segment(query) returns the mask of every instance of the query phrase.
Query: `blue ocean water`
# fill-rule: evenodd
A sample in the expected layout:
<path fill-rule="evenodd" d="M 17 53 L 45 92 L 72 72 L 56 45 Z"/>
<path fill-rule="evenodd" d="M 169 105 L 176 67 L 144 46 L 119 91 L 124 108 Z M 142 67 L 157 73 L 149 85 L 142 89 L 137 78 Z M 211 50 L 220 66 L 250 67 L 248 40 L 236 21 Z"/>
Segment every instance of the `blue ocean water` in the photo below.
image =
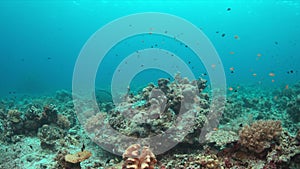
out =
<path fill-rule="evenodd" d="M 131 143 L 119 136 L 126 135 L 150 147 L 147 151 L 153 150 L 157 158 L 156 168 L 198 168 L 211 168 L 212 164 L 221 168 L 300 168 L 300 75 L 300 0 L 229 0 L 207 1 L 152 0 L 148 1 L 104 0 L 95 1 L 75 0 L 60 1 L 16 0 L 0 0 L 0 140 L 1 144 L 0 149 L 4 156 L 0 159 L 0 168 L 70 168 L 74 165 L 78 168 L 124 168 L 132 163 L 128 161 L 125 143 Z M 200 58 L 211 59 L 212 56 L 198 56 L 192 46 L 181 41 L 181 37 L 188 35 L 198 40 L 199 36 L 193 36 L 195 32 L 183 31 L 185 25 L 178 24 L 175 28 L 166 29 L 160 34 L 154 33 L 161 28 L 149 27 L 145 33 L 123 38 L 106 53 L 95 75 L 89 68 L 98 63 L 91 61 L 81 67 L 83 78 L 78 82 L 76 71 L 78 61 L 89 41 L 98 37 L 102 44 L 110 44 L 114 36 L 121 32 L 136 29 L 137 25 L 128 22 L 126 27 L 120 27 L 99 38 L 96 33 L 112 23 L 121 22 L 123 17 L 141 15 L 147 13 L 166 15 L 181 18 L 190 23 L 205 35 L 214 47 L 221 60 L 206 65 Z M 91 98 L 81 97 L 77 84 L 86 84 L 89 79 L 84 77 L 94 77 L 95 93 Z M 226 90 L 213 90 L 213 81 L 222 82 L 222 79 L 214 79 L 210 76 L 217 70 L 223 70 L 226 78 Z M 79 164 L 68 161 L 65 157 L 91 151 L 88 160 Z M 174 81 L 176 72 L 181 72 L 183 77 L 190 75 L 186 68 L 195 76 L 207 79 L 197 81 L 198 87 L 193 86 L 195 81 L 189 81 L 177 76 L 176 82 L 167 82 L 167 78 Z M 148 162 L 149 153 L 146 158 L 139 156 L 139 166 L 145 166 L 141 162 Z M 102 52 L 104 47 L 94 43 L 91 48 Z M 146 18 L 139 23 L 146 26 L 151 22 Z M 87 59 L 99 57 L 97 52 L 91 54 Z M 163 25 L 161 18 L 157 17 L 157 23 Z M 174 29 L 179 30 L 179 34 L 172 35 Z M 161 135 L 171 139 L 156 139 Z M 81 160 L 87 160 L 80 155 L 76 155 Z M 201 51 L 207 50 L 199 44 Z M 157 79 L 164 78 L 159 85 Z M 136 161 L 135 152 L 131 153 Z M 154 161 L 153 155 L 149 160 Z"/>
<path fill-rule="evenodd" d="M 71 89 L 74 66 L 77 58 L 83 46 L 92 34 L 108 23 L 121 17 L 136 13 L 151 12 L 158 12 L 171 14 L 185 19 L 193 24 L 203 31 L 210 40 L 216 49 L 224 66 L 228 86 L 247 85 L 270 86 L 274 88 L 299 81 L 300 53 L 299 49 L 300 37 L 300 3 L 296 1 L 262 1 L 258 0 L 252 1 L 185 1 L 152 1 L 148 2 L 140 1 L 81 1 L 0 1 L 0 19 L 1 23 L 0 40 L 1 47 L 0 54 L 0 64 L 1 83 L 0 94 L 4 96 L 18 94 L 40 94 L 49 93 L 62 89 Z M 110 85 L 108 81 L 118 64 L 131 52 L 140 48 L 149 48 L 163 37 L 152 38 L 154 36 L 133 37 L 121 43 L 109 52 L 97 75 L 96 86 L 103 88 Z M 201 62 L 195 59 L 191 52 L 178 42 L 171 40 L 167 43 L 157 46 L 167 50 L 176 48 L 176 52 L 189 66 L 197 76 L 205 75 L 206 71 Z M 135 84 L 137 88 L 162 76 L 166 77 L 171 76 L 156 70 L 149 70 L 139 74 L 135 78 Z M 141 39 L 147 40 L 154 42 L 140 43 Z"/>

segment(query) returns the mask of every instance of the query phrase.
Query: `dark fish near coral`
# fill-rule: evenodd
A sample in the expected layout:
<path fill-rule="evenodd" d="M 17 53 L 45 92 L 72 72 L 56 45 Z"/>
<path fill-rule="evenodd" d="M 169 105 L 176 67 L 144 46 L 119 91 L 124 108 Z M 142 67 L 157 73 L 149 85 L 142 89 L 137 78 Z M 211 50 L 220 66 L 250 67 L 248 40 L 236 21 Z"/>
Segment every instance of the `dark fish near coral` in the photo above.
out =
<path fill-rule="evenodd" d="M 83 142 L 81 150 L 83 152 L 85 149 L 85 144 Z"/>

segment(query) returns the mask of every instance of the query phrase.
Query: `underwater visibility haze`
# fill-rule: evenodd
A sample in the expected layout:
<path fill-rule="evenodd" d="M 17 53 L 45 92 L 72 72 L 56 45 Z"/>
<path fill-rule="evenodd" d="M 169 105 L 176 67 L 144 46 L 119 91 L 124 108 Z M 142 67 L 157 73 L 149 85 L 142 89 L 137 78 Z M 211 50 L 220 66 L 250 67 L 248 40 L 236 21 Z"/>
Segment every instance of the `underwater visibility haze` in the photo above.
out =
<path fill-rule="evenodd" d="M 0 63 L 1 86 L 0 91 L 0 137 L 2 157 L 0 161 L 0 168 L 53 169 L 222 169 L 228 168 L 287 169 L 300 169 L 300 6 L 300 2 L 295 0 L 209 1 L 87 1 L 80 0 L 68 1 L 7 1 L 0 1 L 1 38 Z"/>

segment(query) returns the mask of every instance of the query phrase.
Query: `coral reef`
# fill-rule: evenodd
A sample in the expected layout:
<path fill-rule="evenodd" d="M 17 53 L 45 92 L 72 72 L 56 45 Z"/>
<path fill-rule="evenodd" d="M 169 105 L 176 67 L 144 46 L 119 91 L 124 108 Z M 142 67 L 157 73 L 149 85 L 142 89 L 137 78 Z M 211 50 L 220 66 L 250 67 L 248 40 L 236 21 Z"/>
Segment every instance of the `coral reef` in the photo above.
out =
<path fill-rule="evenodd" d="M 220 161 L 217 155 L 208 153 L 198 152 L 192 152 L 194 153 L 183 154 L 177 153 L 179 154 L 174 154 L 173 156 L 168 158 L 168 162 L 164 159 L 160 161 L 160 168 L 166 169 L 181 168 L 190 168 L 209 169 L 218 169 L 225 168 L 225 163 L 224 161 Z"/>
<path fill-rule="evenodd" d="M 243 127 L 239 134 L 240 138 L 239 143 L 243 146 L 245 147 L 249 150 L 254 152 L 259 153 L 263 152 L 265 149 L 270 148 L 272 143 L 278 141 L 279 136 L 280 136 L 282 131 L 281 122 L 279 121 L 275 121 L 271 120 L 265 121 L 260 120 L 255 122 L 250 126 L 247 125 Z"/>
<path fill-rule="evenodd" d="M 291 120 L 297 123 L 298 122 L 300 122 L 300 94 L 297 95 L 297 96 L 292 99 L 287 103 L 287 107 L 286 111 L 289 116 L 290 116 Z"/>
<path fill-rule="evenodd" d="M 55 146 L 57 142 L 59 139 L 64 137 L 65 136 L 65 132 L 61 129 L 57 127 L 45 124 L 40 129 L 39 127 L 38 133 L 37 135 L 40 140 L 40 143 L 42 148 L 55 149 Z"/>
<path fill-rule="evenodd" d="M 293 157 L 300 154 L 300 141 L 295 138 L 290 136 L 287 131 L 283 131 L 279 139 L 279 144 L 274 146 L 271 151 L 268 152 L 267 159 L 268 163 L 273 163 L 277 165 L 281 165 L 285 164 L 285 165 L 289 163 Z"/>
<path fill-rule="evenodd" d="M 57 118 L 57 122 L 56 122 L 59 127 L 63 129 L 69 129 L 71 124 L 67 117 L 65 115 L 59 114 L 58 114 Z"/>
<path fill-rule="evenodd" d="M 239 139 L 239 138 L 238 134 L 232 131 L 228 131 L 220 129 L 216 129 L 216 131 L 212 131 L 206 135 L 206 142 L 211 143 L 215 143 L 218 147 L 219 145 L 220 149 L 225 148 L 227 144 L 233 143 L 238 141 Z"/>
<path fill-rule="evenodd" d="M 54 158 L 54 162 L 55 160 L 56 162 L 55 168 L 62 169 L 66 168 L 66 164 L 67 165 L 65 160 L 65 156 L 70 153 L 68 151 L 64 149 L 65 150 L 59 150 Z"/>
<path fill-rule="evenodd" d="M 42 110 L 37 106 L 33 105 L 29 105 L 29 106 L 25 114 L 24 127 L 25 132 L 34 133 L 38 131 L 38 128 L 42 126 L 42 124 L 40 120 L 42 115 Z"/>
<path fill-rule="evenodd" d="M 197 157 L 196 158 L 195 164 L 196 162 L 196 164 L 200 164 L 202 168 L 213 169 L 219 169 L 221 168 L 219 160 L 218 160 L 216 155 L 211 155 L 203 156 L 205 155 Z"/>
<path fill-rule="evenodd" d="M 141 150 L 141 146 L 139 144 L 135 144 L 128 147 L 122 156 L 124 161 L 124 164 L 122 165 L 122 169 L 154 169 L 154 165 L 155 165 L 157 161 L 155 155 L 151 152 L 149 148 L 144 146 Z"/>
<path fill-rule="evenodd" d="M 149 84 L 140 91 L 129 91 L 120 104 L 115 105 L 111 102 L 109 93 L 101 92 L 96 92 L 98 100 L 100 112 L 95 111 L 96 107 L 91 107 L 78 117 L 85 116 L 84 123 L 80 123 L 76 117 L 73 103 L 78 100 L 72 100 L 71 92 L 65 91 L 59 91 L 53 96 L 46 96 L 38 97 L 26 96 L 19 98 L 0 98 L 0 151 L 4 153 L 0 161 L 0 168 L 52 168 L 61 169 L 65 168 L 102 169 L 148 168 L 158 169 L 197 168 L 230 168 L 234 169 L 241 168 L 274 168 L 279 169 L 300 168 L 300 146 L 299 105 L 300 83 L 275 91 L 243 86 L 234 91 L 229 91 L 226 101 L 226 106 L 219 126 L 209 131 L 205 138 L 205 142 L 199 142 L 199 135 L 204 124 L 208 119 L 210 108 L 210 94 L 205 90 L 206 81 L 202 79 L 191 81 L 177 75 L 174 81 L 167 79 L 158 79 L 157 84 Z M 145 138 L 164 133 L 173 126 L 180 128 L 186 133 L 178 132 L 170 137 L 178 144 L 167 152 L 154 156 L 156 147 L 143 147 L 135 144 L 129 147 L 119 138 L 115 138 L 105 129 L 108 125 L 115 131 L 132 138 Z M 109 153 L 96 144 L 98 140 L 102 140 L 104 145 L 117 145 L 114 153 L 124 154 L 122 157 Z M 188 123 L 192 123 L 191 127 L 185 128 Z M 83 145 L 82 151 L 78 152 L 79 147 Z M 149 145 L 142 142 L 137 142 L 141 145 Z"/>
<path fill-rule="evenodd" d="M 201 128 L 207 120 L 206 117 L 209 111 L 209 96 L 205 93 L 198 93 L 204 90 L 206 80 L 201 79 L 190 81 L 186 78 L 182 78 L 178 73 L 175 78 L 175 81 L 171 82 L 167 79 L 158 79 L 158 86 L 150 84 L 143 89 L 142 92 L 136 95 L 131 94 L 127 94 L 124 101 L 108 112 L 100 112 L 93 115 L 93 111 L 87 120 L 85 127 L 90 134 L 94 136 L 94 140 L 101 140 L 101 144 L 119 144 L 120 138 L 116 138 L 105 136 L 105 126 L 108 125 L 117 131 L 127 136 L 139 138 L 151 137 L 160 134 L 162 134 L 175 124 L 185 132 L 188 134 L 183 133 L 179 134 L 177 133 L 171 136 L 170 140 L 173 140 L 177 142 L 187 142 L 191 144 L 195 143 L 199 141 L 198 137 L 200 133 Z M 125 150 L 121 149 L 116 149 L 113 151 L 121 153 Z M 184 128 L 187 126 L 193 126 L 190 128 Z M 86 116 L 91 113 L 86 112 Z M 176 117 L 180 115 L 180 118 Z M 99 122 L 104 122 L 100 124 Z"/>
<path fill-rule="evenodd" d="M 5 123 L 4 127 L 5 137 L 11 138 L 13 136 L 18 134 L 22 134 L 23 133 L 22 130 L 24 121 L 22 117 L 21 116 L 21 112 L 15 109 L 11 110 L 8 110 L 7 115 L 7 123 Z"/>
<path fill-rule="evenodd" d="M 83 151 L 75 153 L 76 154 L 68 154 L 64 156 L 65 164 L 65 168 L 75 169 L 79 169 L 81 168 L 80 163 L 85 160 L 91 157 L 92 155 L 90 151 L 84 150 Z"/>

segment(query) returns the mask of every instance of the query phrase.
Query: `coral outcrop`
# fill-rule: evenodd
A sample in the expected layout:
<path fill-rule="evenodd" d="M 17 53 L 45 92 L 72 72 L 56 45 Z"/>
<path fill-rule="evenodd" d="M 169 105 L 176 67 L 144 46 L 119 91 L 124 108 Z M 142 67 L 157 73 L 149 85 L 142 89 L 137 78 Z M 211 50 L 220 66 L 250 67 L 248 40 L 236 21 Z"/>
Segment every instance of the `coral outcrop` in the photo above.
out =
<path fill-rule="evenodd" d="M 59 150 L 55 158 L 54 159 L 57 163 L 55 166 L 55 168 L 64 169 L 81 169 L 81 167 L 80 163 L 86 160 L 92 156 L 92 153 L 89 151 L 85 150 L 78 152 L 74 154 L 70 154 L 68 151 L 64 150 Z"/>
<path fill-rule="evenodd" d="M 287 165 L 289 162 L 290 164 L 291 159 L 298 155 L 300 155 L 300 142 L 298 139 L 297 141 L 297 136 L 295 137 L 290 136 L 287 131 L 284 130 L 281 134 L 279 138 L 278 144 L 273 147 L 271 151 L 268 152 L 267 158 L 267 162 L 269 163 L 273 163 L 277 165 Z"/>
<path fill-rule="evenodd" d="M 201 129 L 207 120 L 206 116 L 209 112 L 209 98 L 208 94 L 202 92 L 206 86 L 206 81 L 200 78 L 196 80 L 191 81 L 186 78 L 182 78 L 179 74 L 177 74 L 174 81 L 171 82 L 167 79 L 158 79 L 158 85 L 150 84 L 144 88 L 141 92 L 135 95 L 130 93 L 126 95 L 124 100 L 109 112 L 101 112 L 94 114 L 92 110 L 90 114 L 87 110 L 86 116 L 91 114 L 87 119 L 85 126 L 88 132 L 92 135 L 94 140 L 100 140 L 102 145 L 104 144 L 119 144 L 120 138 L 109 137 L 110 133 L 105 133 L 104 127 L 108 125 L 112 127 L 116 131 L 127 136 L 137 138 L 143 138 L 155 136 L 166 133 L 165 132 L 169 129 L 175 126 L 183 132 L 177 132 L 173 134 L 169 134 L 169 139 L 175 142 L 184 142 L 192 144 L 198 142 Z M 118 147 L 113 151 L 121 153 L 125 150 Z M 155 150 L 157 147 L 151 147 Z"/>
<path fill-rule="evenodd" d="M 298 123 L 299 121 L 300 123 L 300 94 L 297 95 L 297 96 L 293 98 L 287 103 L 287 107 L 286 111 L 289 116 L 290 116 L 291 120 Z"/>
<path fill-rule="evenodd" d="M 216 131 L 212 131 L 207 134 L 205 140 L 206 138 L 206 142 L 210 143 L 214 143 L 222 149 L 222 148 L 226 147 L 227 144 L 233 143 L 238 141 L 239 139 L 238 134 L 232 131 L 228 131 L 220 129 L 216 129 Z"/>
<path fill-rule="evenodd" d="M 172 169 L 176 168 L 192 169 L 222 169 L 226 168 L 225 162 L 220 160 L 217 155 L 213 154 L 205 153 L 196 153 L 194 154 L 174 154 L 174 156 L 173 157 L 169 159 L 169 161 L 162 160 L 161 163 L 163 163 L 161 166 L 162 169 Z"/>
<path fill-rule="evenodd" d="M 87 117 L 79 124 L 73 104 L 77 102 L 76 97 L 73 101 L 71 95 L 68 91 L 57 92 L 55 96 L 45 96 L 34 98 L 30 96 L 25 96 L 21 98 L 0 98 L 0 151 L 4 153 L 0 161 L 0 168 L 49 168 L 66 169 L 87 168 L 126 169 L 153 168 L 158 169 L 197 168 L 256 168 L 271 169 L 300 168 L 300 141 L 299 120 L 300 84 L 290 85 L 275 92 L 271 90 L 262 90 L 257 87 L 234 87 L 234 90 L 228 92 L 226 108 L 218 127 L 211 128 L 205 138 L 206 142 L 199 144 L 199 135 L 203 134 L 203 124 L 210 119 L 210 111 L 214 104 L 210 104 L 210 96 L 204 89 L 206 85 L 205 80 L 201 79 L 191 81 L 177 75 L 174 81 L 167 79 L 159 79 L 157 84 L 152 83 L 139 91 L 129 91 L 120 104 L 112 104 L 112 102 L 104 102 L 103 97 L 108 98 L 109 93 L 102 97 L 103 92 L 97 93 L 101 95 L 97 101 L 99 107 L 79 107 L 86 111 L 82 114 L 77 113 L 77 117 Z M 177 145 L 168 151 L 162 150 L 163 154 L 154 156 L 154 152 L 162 146 L 153 146 L 149 138 L 164 134 L 168 135 L 167 140 L 152 139 L 165 147 L 170 141 L 174 141 Z M 135 141 L 127 142 L 113 135 L 111 131 L 127 136 Z M 131 145 L 123 155 L 123 159 L 104 150 L 104 144 L 112 153 L 121 155 L 129 145 Z M 90 135 L 95 136 L 90 139 L 81 125 L 82 123 Z M 173 133 L 167 133 L 174 128 L 180 128 Z M 81 152 L 76 153 L 79 146 L 83 145 Z M 150 145 L 145 147 L 131 144 Z M 85 149 L 91 150 L 91 157 Z M 100 140 L 101 147 L 95 144 Z M 114 130 L 105 130 L 109 127 Z"/>
<path fill-rule="evenodd" d="M 124 163 L 122 166 L 122 169 L 154 169 L 154 166 L 157 162 L 155 155 L 153 154 L 149 148 L 149 147 L 144 146 L 141 150 L 141 146 L 139 144 L 136 144 L 129 146 L 124 153 L 122 157 L 123 157 Z"/>
<path fill-rule="evenodd" d="M 266 121 L 260 120 L 255 122 L 250 126 L 247 125 L 243 127 L 239 134 L 240 137 L 239 142 L 242 146 L 247 148 L 249 150 L 256 153 L 260 153 L 264 151 L 265 149 L 270 148 L 272 143 L 277 142 L 282 131 L 281 122 L 279 121 L 268 120 Z"/>
<path fill-rule="evenodd" d="M 64 137 L 65 136 L 65 132 L 61 129 L 58 127 L 45 124 L 40 128 L 39 128 L 37 136 L 38 136 L 41 142 L 41 147 L 44 148 L 51 149 L 55 149 L 55 146 L 57 142 L 59 139 Z"/>
<path fill-rule="evenodd" d="M 23 132 L 23 126 L 24 120 L 21 115 L 23 114 L 18 110 L 16 109 L 11 109 L 13 110 L 8 110 L 7 115 L 7 123 L 5 124 L 6 134 L 7 137 L 10 137 L 16 134 L 22 134 Z"/>
<path fill-rule="evenodd" d="M 66 168 L 79 169 L 81 168 L 80 163 L 85 160 L 91 157 L 92 155 L 93 154 L 89 151 L 85 150 L 78 152 L 74 154 L 67 154 L 64 158 L 66 162 Z"/>

